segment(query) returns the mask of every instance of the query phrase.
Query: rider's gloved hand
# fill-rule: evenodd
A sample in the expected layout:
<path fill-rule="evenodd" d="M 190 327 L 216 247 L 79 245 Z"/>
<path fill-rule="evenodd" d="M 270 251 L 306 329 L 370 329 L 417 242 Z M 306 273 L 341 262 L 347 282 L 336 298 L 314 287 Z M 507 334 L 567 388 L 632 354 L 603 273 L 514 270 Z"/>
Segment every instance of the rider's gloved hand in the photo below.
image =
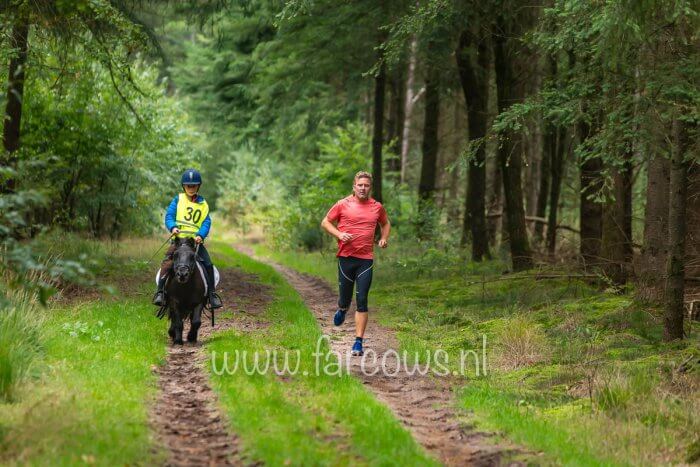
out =
<path fill-rule="evenodd" d="M 180 229 L 179 229 L 176 227 L 174 227 L 171 231 L 172 234 L 176 234 L 175 235 L 180 233 Z"/>
<path fill-rule="evenodd" d="M 195 243 L 197 244 L 201 244 L 203 242 L 203 238 L 199 235 L 195 237 Z"/>

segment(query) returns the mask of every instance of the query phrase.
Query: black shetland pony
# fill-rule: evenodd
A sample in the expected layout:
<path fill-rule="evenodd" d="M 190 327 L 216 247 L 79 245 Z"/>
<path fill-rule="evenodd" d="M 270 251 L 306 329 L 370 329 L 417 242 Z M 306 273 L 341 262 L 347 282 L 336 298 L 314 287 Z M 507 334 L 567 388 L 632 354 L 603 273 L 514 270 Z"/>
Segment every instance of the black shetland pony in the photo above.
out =
<path fill-rule="evenodd" d="M 183 335 L 184 321 L 189 317 L 191 325 L 187 337 L 187 341 L 193 343 L 197 341 L 198 333 L 201 323 L 202 311 L 205 305 L 205 285 L 199 272 L 196 262 L 196 246 L 193 238 L 181 239 L 175 238 L 176 249 L 173 255 L 173 268 L 168 273 L 168 279 L 165 286 L 166 308 L 167 306 L 170 322 L 170 327 L 168 333 L 175 344 L 183 345 Z"/>

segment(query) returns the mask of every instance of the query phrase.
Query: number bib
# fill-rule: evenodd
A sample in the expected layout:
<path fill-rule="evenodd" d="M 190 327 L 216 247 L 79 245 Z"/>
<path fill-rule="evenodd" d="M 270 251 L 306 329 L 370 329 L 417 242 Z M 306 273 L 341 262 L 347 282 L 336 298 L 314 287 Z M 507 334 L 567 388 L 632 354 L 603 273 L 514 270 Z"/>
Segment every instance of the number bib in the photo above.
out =
<path fill-rule="evenodd" d="M 189 200 L 185 193 L 180 193 L 177 206 L 176 220 L 177 226 L 180 231 L 177 237 L 182 238 L 191 237 L 195 237 L 205 219 L 209 212 L 209 208 L 207 202 L 196 203 Z"/>

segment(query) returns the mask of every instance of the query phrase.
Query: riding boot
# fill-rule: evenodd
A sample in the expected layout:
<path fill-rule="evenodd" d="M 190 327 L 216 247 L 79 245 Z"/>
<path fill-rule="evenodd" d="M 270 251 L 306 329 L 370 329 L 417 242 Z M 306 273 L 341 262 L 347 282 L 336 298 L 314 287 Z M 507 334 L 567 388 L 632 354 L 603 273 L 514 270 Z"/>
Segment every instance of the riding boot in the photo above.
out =
<path fill-rule="evenodd" d="M 167 277 L 161 276 L 158 282 L 157 290 L 153 298 L 153 304 L 160 307 L 165 305 L 164 287 Z"/>
<path fill-rule="evenodd" d="M 213 265 L 205 266 L 207 278 L 208 296 L 209 302 L 212 309 L 220 308 L 223 306 L 221 301 L 219 297 L 215 293 L 215 284 L 214 269 Z"/>

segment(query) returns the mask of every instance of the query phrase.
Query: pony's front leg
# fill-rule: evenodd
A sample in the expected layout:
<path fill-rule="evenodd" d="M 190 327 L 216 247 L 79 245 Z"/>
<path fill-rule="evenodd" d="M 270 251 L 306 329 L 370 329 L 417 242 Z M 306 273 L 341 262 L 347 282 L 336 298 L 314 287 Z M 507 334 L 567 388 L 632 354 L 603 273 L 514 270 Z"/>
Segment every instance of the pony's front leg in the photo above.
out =
<path fill-rule="evenodd" d="M 174 332 L 172 336 L 174 344 L 181 345 L 183 344 L 183 320 L 181 311 L 178 307 L 171 315 L 172 322 L 171 327 Z"/>
<path fill-rule="evenodd" d="M 188 342 L 193 342 L 191 343 L 197 342 L 198 335 L 198 331 L 201 325 L 201 316 L 203 305 L 197 305 L 194 309 L 191 318 L 191 326 L 189 331 L 187 337 Z"/>

